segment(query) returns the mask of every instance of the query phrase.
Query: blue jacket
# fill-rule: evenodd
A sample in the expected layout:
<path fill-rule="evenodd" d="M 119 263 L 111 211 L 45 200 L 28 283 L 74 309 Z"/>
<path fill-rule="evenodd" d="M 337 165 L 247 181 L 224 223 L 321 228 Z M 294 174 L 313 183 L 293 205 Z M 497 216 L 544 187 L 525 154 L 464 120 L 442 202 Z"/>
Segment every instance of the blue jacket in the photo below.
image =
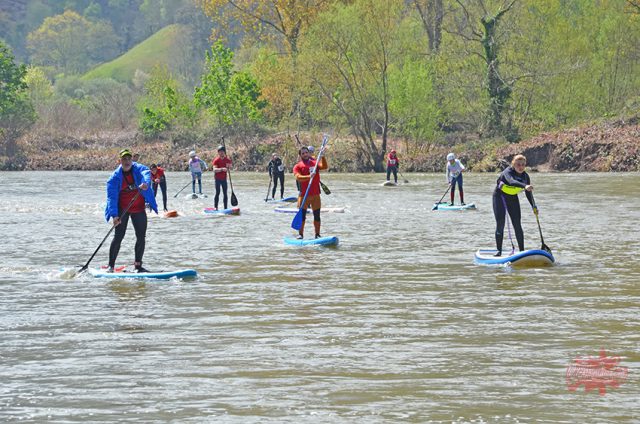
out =
<path fill-rule="evenodd" d="M 119 203 L 120 192 L 122 187 L 123 177 L 122 166 L 120 165 L 112 174 L 106 184 L 107 190 L 107 201 L 105 209 L 105 218 L 108 223 L 111 218 L 120 216 Z M 132 173 L 136 187 L 145 182 L 148 186 L 147 190 L 141 192 L 145 200 L 157 214 L 157 205 L 151 185 L 151 173 L 149 168 L 134 161 L 132 167 Z"/>

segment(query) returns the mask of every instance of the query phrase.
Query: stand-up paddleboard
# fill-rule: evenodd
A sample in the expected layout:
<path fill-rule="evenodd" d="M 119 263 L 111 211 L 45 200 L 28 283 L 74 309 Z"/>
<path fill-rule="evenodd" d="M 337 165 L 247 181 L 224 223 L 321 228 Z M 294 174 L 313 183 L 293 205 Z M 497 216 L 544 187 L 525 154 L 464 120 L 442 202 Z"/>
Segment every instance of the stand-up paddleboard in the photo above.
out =
<path fill-rule="evenodd" d="M 393 187 L 398 186 L 398 183 L 397 183 L 390 181 L 386 181 L 381 184 L 381 185 L 387 187 Z"/>
<path fill-rule="evenodd" d="M 240 208 L 238 207 L 233 207 L 235 208 L 220 209 L 210 208 L 206 208 L 204 209 L 204 213 L 210 215 L 239 215 L 240 213 Z"/>
<path fill-rule="evenodd" d="M 449 205 L 449 204 L 445 202 L 441 202 L 433 205 L 432 210 L 440 210 L 447 211 L 454 210 L 452 211 L 463 210 L 477 210 L 475 203 L 471 203 L 463 205 Z"/>
<path fill-rule="evenodd" d="M 311 245 L 315 245 L 334 246 L 338 245 L 339 241 L 338 237 L 332 236 L 328 236 L 330 237 L 325 237 L 305 239 L 298 239 L 294 237 L 284 237 L 284 243 L 288 245 L 304 246 Z"/>
<path fill-rule="evenodd" d="M 180 279 L 195 278 L 197 275 L 197 271 L 193 269 L 187 269 L 171 271 L 151 272 L 138 273 L 125 270 L 118 270 L 118 268 L 113 272 L 109 273 L 104 269 L 96 269 L 89 268 L 89 271 L 92 276 L 98 278 L 121 279 L 160 279 L 164 280 L 174 278 Z"/>
<path fill-rule="evenodd" d="M 296 196 L 290 196 L 292 197 L 288 197 L 281 199 L 269 199 L 265 202 L 268 203 L 289 203 L 294 202 L 298 199 L 297 198 Z"/>
<path fill-rule="evenodd" d="M 534 249 L 517 252 L 510 254 L 510 252 L 503 252 L 501 256 L 495 256 L 498 250 L 484 250 L 480 249 L 475 254 L 475 261 L 477 264 L 488 265 L 504 265 L 508 264 L 515 267 L 532 267 L 549 266 L 554 264 L 555 259 L 551 253 L 540 249 Z"/>
<path fill-rule="evenodd" d="M 330 207 L 326 208 L 322 207 L 321 209 L 321 213 L 345 213 L 345 207 Z M 284 213 L 291 213 L 296 214 L 299 210 L 299 208 L 283 207 L 276 207 L 273 212 Z M 312 210 L 307 208 L 307 213 L 311 214 Z"/>

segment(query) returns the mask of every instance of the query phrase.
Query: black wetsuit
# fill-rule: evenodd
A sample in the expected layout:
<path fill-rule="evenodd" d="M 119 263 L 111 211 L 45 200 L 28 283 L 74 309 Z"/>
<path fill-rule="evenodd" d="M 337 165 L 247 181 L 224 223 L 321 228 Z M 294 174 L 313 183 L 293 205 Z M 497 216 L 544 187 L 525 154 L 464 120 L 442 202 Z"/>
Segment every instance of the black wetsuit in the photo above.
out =
<path fill-rule="evenodd" d="M 275 195 L 278 184 L 278 179 L 280 182 L 280 190 L 281 198 L 283 198 L 284 192 L 284 180 L 285 172 L 282 160 L 280 158 L 276 158 L 271 160 L 268 165 L 267 168 L 270 176 L 273 180 L 272 198 L 275 198 Z"/>
<path fill-rule="evenodd" d="M 530 176 L 525 172 L 519 174 L 509 165 L 500 175 L 497 180 L 497 185 L 493 194 L 493 209 L 496 222 L 496 228 L 495 235 L 497 250 L 501 252 L 502 248 L 506 215 L 505 211 L 508 211 L 515 233 L 520 252 L 524 250 L 524 236 L 521 224 L 521 213 L 519 201 L 517 194 L 507 194 L 500 188 L 505 185 L 524 189 L 526 185 L 530 185 Z M 525 191 L 525 194 L 532 207 L 535 206 L 531 192 Z"/>

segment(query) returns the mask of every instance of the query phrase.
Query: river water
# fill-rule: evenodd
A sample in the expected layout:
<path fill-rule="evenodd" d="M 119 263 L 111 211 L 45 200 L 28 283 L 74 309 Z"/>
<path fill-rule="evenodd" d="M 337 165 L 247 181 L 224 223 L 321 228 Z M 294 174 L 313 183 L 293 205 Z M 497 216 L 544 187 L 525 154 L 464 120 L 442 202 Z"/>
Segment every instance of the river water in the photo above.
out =
<path fill-rule="evenodd" d="M 417 422 L 584 423 L 640 422 L 640 273 L 639 250 L 640 187 L 638 174 L 531 174 L 545 243 L 552 249 L 558 263 L 551 268 L 519 269 L 475 266 L 472 253 L 479 248 L 493 248 L 494 221 L 490 201 L 496 175 L 468 173 L 465 177 L 466 201 L 477 203 L 477 212 L 430 211 L 446 188 L 443 174 L 405 174 L 410 183 L 393 188 L 381 187 L 382 174 L 322 174 L 332 193 L 323 197 L 323 206 L 346 207 L 346 213 L 323 213 L 323 234 L 340 236 L 338 248 L 300 248 L 284 246 L 282 236 L 292 235 L 290 215 L 276 213 L 264 202 L 268 181 L 263 174 L 233 173 L 234 190 L 243 213 L 239 216 L 207 217 L 200 210 L 212 206 L 212 198 L 192 200 L 171 196 L 191 178 L 185 173 L 168 173 L 170 207 L 183 215 L 175 219 L 150 218 L 144 266 L 152 270 L 194 267 L 200 276 L 192 281 L 106 281 L 86 277 L 64 279 L 59 269 L 85 264 L 109 229 L 103 218 L 107 172 L 0 173 L 0 222 L 2 253 L 0 260 L 0 422 L 229 422 L 233 423 L 330 422 Z M 568 390 L 565 374 L 575 358 L 600 355 L 601 348 L 629 371 L 619 387 L 606 386 L 606 393 Z M 539 248 L 540 240 L 534 215 L 522 197 L 526 248 Z M 134 237 L 131 227 L 120 250 L 119 263 L 132 263 Z M 108 241 L 91 264 L 99 267 L 107 262 Z M 205 174 L 205 192 L 212 193 L 212 174 Z M 287 176 L 287 195 L 294 195 L 292 178 Z"/>

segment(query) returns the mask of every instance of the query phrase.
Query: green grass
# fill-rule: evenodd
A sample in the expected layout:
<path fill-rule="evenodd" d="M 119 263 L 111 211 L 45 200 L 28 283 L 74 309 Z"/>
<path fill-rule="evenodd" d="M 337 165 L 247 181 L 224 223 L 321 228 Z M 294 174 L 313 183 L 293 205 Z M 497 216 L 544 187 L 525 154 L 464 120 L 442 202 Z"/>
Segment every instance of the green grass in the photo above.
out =
<path fill-rule="evenodd" d="M 183 29 L 182 25 L 174 24 L 163 28 L 121 56 L 109 62 L 104 63 L 91 70 L 84 75 L 82 79 L 87 80 L 101 78 L 111 78 L 121 82 L 130 83 L 132 80 L 137 69 L 147 73 L 156 65 L 168 65 L 171 70 L 171 64 L 180 53 L 181 46 L 176 41 L 184 38 L 180 36 Z"/>

